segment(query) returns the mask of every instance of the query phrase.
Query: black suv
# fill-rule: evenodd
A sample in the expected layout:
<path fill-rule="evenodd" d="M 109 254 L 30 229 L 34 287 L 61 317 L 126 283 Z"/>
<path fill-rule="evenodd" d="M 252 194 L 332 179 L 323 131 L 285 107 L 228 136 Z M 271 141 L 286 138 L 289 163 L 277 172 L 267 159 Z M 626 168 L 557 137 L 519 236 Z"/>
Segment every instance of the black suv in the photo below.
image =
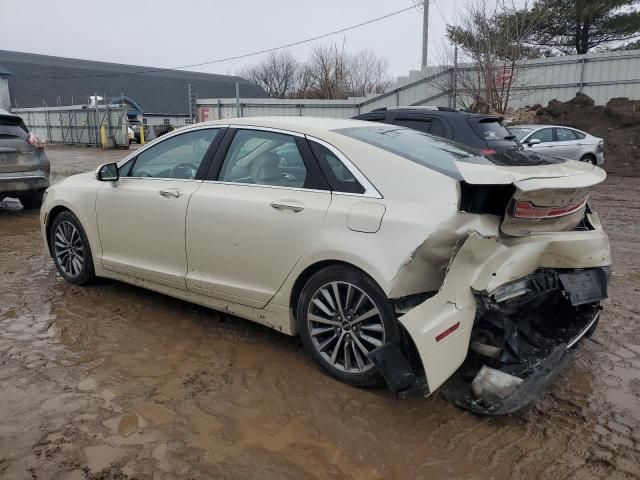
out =
<path fill-rule="evenodd" d="M 414 107 L 396 107 L 376 109 L 370 112 L 356 116 L 355 119 L 393 124 L 406 127 L 455 141 L 476 149 L 488 155 L 505 153 L 507 151 L 522 148 L 516 138 L 504 125 L 502 117 L 494 115 L 471 113 L 451 108 L 430 106 L 416 106 Z"/>

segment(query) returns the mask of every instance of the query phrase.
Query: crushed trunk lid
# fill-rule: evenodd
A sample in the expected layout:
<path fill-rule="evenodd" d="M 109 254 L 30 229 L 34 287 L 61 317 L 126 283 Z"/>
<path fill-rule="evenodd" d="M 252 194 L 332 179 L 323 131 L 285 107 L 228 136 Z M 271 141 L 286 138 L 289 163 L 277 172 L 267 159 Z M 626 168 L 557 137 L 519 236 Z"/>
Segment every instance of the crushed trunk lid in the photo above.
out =
<path fill-rule="evenodd" d="M 503 216 L 500 228 L 503 233 L 510 236 L 526 236 L 531 234 L 573 230 L 583 221 L 591 188 L 600 183 L 607 177 L 605 171 L 590 164 L 574 161 L 531 166 L 507 166 L 499 165 L 491 166 L 462 162 L 457 165 L 465 184 L 475 188 L 462 188 L 461 209 L 473 213 L 489 213 Z M 487 198 L 481 202 L 472 197 L 480 195 Z M 505 185 L 511 186 L 511 190 L 505 190 Z"/>

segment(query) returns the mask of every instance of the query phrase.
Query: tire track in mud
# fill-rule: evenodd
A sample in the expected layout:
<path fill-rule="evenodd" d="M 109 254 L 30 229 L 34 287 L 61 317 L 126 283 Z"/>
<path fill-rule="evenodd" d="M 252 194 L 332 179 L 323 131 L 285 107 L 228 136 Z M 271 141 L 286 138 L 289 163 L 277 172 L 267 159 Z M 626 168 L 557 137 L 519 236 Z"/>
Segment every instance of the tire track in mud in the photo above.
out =
<path fill-rule="evenodd" d="M 105 281 L 85 289 L 61 281 L 42 251 L 36 213 L 25 213 L 10 201 L 0 202 L 0 248 L 4 255 L 0 270 L 0 478 L 89 478 L 93 479 L 154 478 L 273 478 L 364 479 L 405 478 L 637 478 L 640 474 L 640 341 L 639 322 L 640 259 L 636 246 L 640 233 L 640 193 L 633 189 L 637 180 L 612 177 L 595 192 L 595 206 L 610 234 L 615 263 L 610 299 L 593 339 L 585 341 L 566 371 L 530 409 L 513 417 L 485 418 L 462 412 L 437 395 L 427 399 L 397 400 L 384 389 L 359 390 L 342 385 L 321 373 L 303 351 L 299 341 L 250 323 L 123 284 Z"/>

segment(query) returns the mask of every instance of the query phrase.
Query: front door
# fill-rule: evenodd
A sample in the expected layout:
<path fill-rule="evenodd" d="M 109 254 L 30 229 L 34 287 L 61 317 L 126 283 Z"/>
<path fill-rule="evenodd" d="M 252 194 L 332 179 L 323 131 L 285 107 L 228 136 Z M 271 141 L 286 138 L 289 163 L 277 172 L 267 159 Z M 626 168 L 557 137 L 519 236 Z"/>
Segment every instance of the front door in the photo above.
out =
<path fill-rule="evenodd" d="M 188 209 L 186 227 L 188 262 L 187 286 L 189 290 L 213 296 L 224 300 L 256 307 L 263 307 L 278 290 L 296 263 L 311 245 L 321 228 L 331 200 L 331 194 L 304 138 L 256 129 L 243 129 L 236 132 L 221 165 L 220 173 L 214 175 L 215 181 L 205 181 L 193 196 Z"/>
<path fill-rule="evenodd" d="M 187 206 L 192 195 L 202 183 L 203 171 L 214 147 L 213 141 L 220 129 L 200 129 L 170 137 L 145 149 L 133 159 L 120 167 L 121 178 L 116 182 L 103 184 L 98 193 L 96 207 L 98 227 L 102 249 L 101 261 L 104 268 L 184 289 L 187 265 L 185 247 L 185 221 Z"/>

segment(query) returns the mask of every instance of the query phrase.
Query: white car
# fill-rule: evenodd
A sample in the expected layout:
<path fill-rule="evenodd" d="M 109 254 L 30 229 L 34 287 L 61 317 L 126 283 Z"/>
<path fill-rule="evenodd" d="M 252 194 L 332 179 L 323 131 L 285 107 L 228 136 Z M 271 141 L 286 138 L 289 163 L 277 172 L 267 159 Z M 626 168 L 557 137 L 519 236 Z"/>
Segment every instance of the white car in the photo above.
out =
<path fill-rule="evenodd" d="M 130 154 L 122 162 L 102 165 L 96 172 L 71 176 L 49 188 L 41 214 L 42 234 L 60 275 L 69 282 L 83 285 L 97 276 L 119 280 L 256 321 L 290 335 L 299 335 L 309 353 L 330 375 L 355 386 L 371 386 L 383 379 L 399 395 L 432 393 L 452 376 L 463 380 L 450 394 L 457 404 L 478 412 L 499 413 L 516 410 L 533 398 L 531 393 L 548 381 L 580 338 L 595 328 L 601 300 L 607 296 L 608 268 L 611 262 L 608 239 L 587 200 L 590 189 L 606 178 L 603 170 L 588 163 L 542 158 L 533 166 L 514 154 L 506 166 L 450 141 L 402 127 L 361 121 L 292 117 L 275 117 L 206 122 L 172 132 Z"/>
<path fill-rule="evenodd" d="M 519 125 L 508 128 L 523 146 L 525 150 L 529 150 L 548 155 L 591 163 L 600 166 L 604 165 L 604 140 L 579 130 L 570 127 L 551 125 Z"/>

